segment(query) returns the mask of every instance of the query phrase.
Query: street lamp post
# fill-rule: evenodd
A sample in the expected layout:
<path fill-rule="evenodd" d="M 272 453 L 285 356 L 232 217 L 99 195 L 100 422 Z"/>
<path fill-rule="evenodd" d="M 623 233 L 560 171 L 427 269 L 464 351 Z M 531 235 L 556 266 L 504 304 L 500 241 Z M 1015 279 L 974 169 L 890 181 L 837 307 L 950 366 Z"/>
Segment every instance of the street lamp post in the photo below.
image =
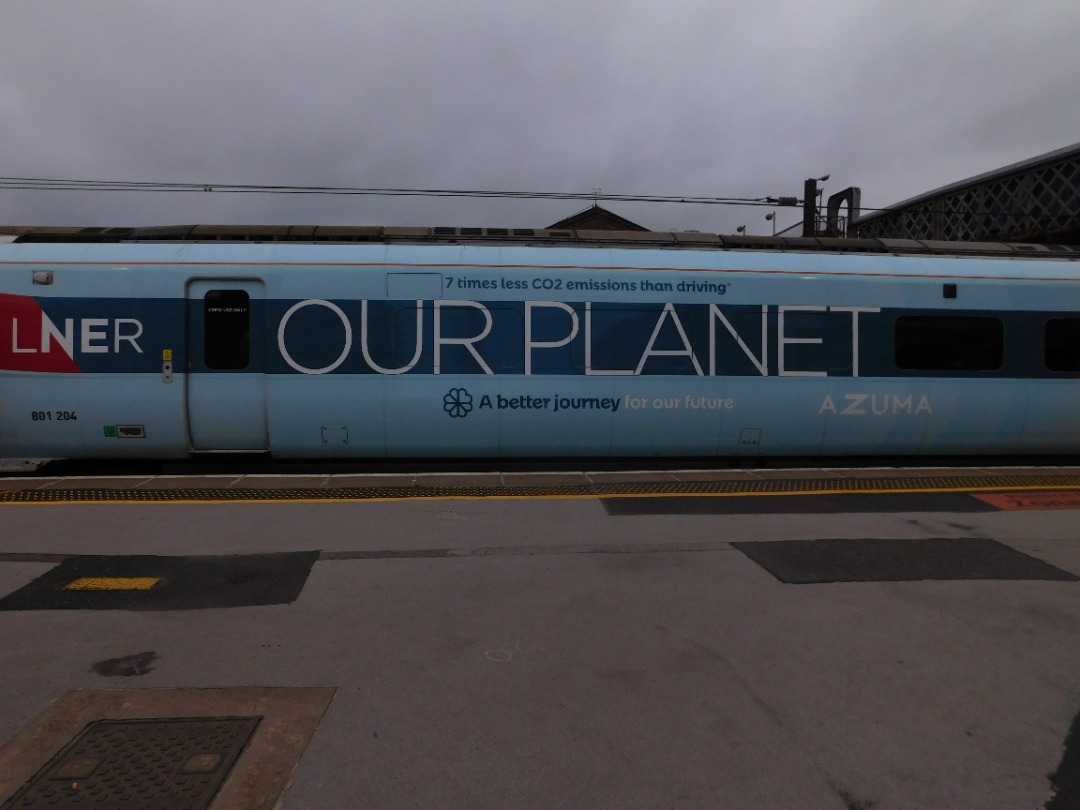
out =
<path fill-rule="evenodd" d="M 820 196 L 823 191 L 818 191 L 817 184 L 825 182 L 830 178 L 830 173 L 817 178 L 810 178 L 805 181 L 803 203 L 804 207 L 803 232 L 803 237 L 812 237 L 817 235 L 818 207 Z"/>

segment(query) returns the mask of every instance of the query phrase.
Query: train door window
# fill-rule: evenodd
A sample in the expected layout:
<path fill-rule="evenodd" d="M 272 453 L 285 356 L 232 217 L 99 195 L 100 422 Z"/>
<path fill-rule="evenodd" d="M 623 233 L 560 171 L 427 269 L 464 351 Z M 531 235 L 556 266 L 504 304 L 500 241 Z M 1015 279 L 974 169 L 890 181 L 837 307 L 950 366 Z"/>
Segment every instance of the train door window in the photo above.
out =
<path fill-rule="evenodd" d="M 204 297 L 204 357 L 207 368 L 218 370 L 238 370 L 246 368 L 250 361 L 250 302 L 248 293 L 242 290 L 209 290 Z"/>
<path fill-rule="evenodd" d="M 938 316 L 902 316 L 896 319 L 895 336 L 895 361 L 899 369 L 935 371 L 993 371 L 1002 368 L 1004 353 L 1004 333 L 1002 320 L 990 317 Z"/>
<path fill-rule="evenodd" d="M 1047 321 L 1045 331 L 1045 364 L 1048 370 L 1062 372 L 1080 372 L 1080 318 L 1058 318 Z"/>

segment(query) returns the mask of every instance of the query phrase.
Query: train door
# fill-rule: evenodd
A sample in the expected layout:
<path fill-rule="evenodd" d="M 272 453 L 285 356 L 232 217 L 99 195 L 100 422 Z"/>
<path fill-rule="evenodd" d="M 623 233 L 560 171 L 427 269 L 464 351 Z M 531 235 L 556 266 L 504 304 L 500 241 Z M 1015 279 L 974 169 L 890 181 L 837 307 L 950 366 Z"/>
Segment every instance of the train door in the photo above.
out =
<path fill-rule="evenodd" d="M 211 279 L 189 280 L 187 287 L 187 349 L 186 404 L 190 446 L 195 451 L 264 452 L 269 449 L 265 379 L 264 320 L 264 283 L 256 279 Z"/>

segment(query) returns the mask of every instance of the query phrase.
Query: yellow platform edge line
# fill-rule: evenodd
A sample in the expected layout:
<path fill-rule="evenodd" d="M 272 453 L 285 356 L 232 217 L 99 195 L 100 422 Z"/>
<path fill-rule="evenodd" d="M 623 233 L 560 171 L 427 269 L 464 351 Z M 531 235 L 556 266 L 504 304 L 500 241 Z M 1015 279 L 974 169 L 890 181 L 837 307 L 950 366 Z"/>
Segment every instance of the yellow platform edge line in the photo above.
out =
<path fill-rule="evenodd" d="M 174 505 L 263 503 L 282 504 L 341 503 L 385 503 L 419 501 L 504 500 L 595 500 L 612 498 L 751 497 L 781 497 L 788 496 L 971 493 L 1048 492 L 1080 491 L 1080 484 L 1044 485 L 1019 485 L 948 487 L 900 487 L 873 489 L 851 488 L 726 492 L 651 492 L 645 493 L 507 494 L 477 495 L 465 494 L 409 495 L 394 497 L 321 497 L 281 498 L 267 497 L 175 499 L 167 498 L 130 498 L 39 501 L 0 501 L 0 506 L 125 505 Z"/>

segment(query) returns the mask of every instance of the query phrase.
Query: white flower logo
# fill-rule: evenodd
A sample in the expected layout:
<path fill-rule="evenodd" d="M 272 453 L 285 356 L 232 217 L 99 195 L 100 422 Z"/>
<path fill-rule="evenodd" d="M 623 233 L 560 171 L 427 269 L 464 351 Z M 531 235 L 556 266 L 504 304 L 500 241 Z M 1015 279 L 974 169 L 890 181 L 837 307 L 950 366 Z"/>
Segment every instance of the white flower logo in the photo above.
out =
<path fill-rule="evenodd" d="M 453 418 L 463 418 L 473 409 L 473 401 L 472 397 L 465 388 L 453 388 L 443 397 L 443 406 L 448 415 Z"/>

